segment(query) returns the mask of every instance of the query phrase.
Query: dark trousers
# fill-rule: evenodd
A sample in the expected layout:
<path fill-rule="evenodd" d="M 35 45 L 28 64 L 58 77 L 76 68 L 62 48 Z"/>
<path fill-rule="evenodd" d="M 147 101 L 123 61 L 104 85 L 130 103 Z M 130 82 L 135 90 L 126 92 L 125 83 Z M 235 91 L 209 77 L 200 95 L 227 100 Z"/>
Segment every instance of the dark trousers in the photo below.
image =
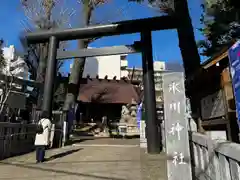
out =
<path fill-rule="evenodd" d="M 45 148 L 47 147 L 43 146 L 36 146 L 36 161 L 39 162 L 43 162 L 45 157 Z"/>

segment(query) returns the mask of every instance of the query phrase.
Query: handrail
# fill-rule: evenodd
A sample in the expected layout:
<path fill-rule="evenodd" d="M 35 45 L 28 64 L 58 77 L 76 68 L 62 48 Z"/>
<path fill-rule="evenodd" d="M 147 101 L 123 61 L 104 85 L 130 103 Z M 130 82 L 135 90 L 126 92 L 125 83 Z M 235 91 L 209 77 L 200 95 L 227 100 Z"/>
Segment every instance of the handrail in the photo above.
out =
<path fill-rule="evenodd" d="M 0 129 L 2 125 L 3 126 L 6 127 L 10 127 L 23 126 L 34 126 L 35 124 L 30 123 L 32 124 L 18 123 L 4 122 L 0 122 Z"/>
<path fill-rule="evenodd" d="M 32 133 L 34 132 L 29 133 L 31 132 L 26 132 L 24 133 L 18 133 L 10 134 L 2 136 L 0 136 L 0 140 L 3 140 L 11 138 L 15 136 L 22 135 L 35 134 L 36 134 L 36 132 Z"/>
<path fill-rule="evenodd" d="M 5 139 L 7 136 L 9 138 L 20 135 L 36 134 L 36 132 L 24 132 L 22 133 L 15 133 L 2 136 L 0 136 L 0 139 Z M 64 132 L 62 131 L 64 130 L 58 129 L 53 129 L 55 130 L 51 130 L 51 132 L 54 131 Z"/>
<path fill-rule="evenodd" d="M 209 148 L 209 145 L 213 145 L 211 146 L 214 147 L 214 151 L 215 151 L 223 155 L 231 158 L 236 160 L 240 162 L 240 155 L 239 157 L 240 149 L 240 144 L 234 143 L 229 141 L 217 140 L 213 140 L 208 137 L 205 135 L 199 133 L 193 132 L 192 133 L 191 141 L 200 145 L 204 147 Z"/>
<path fill-rule="evenodd" d="M 230 158 L 235 160 L 239 162 L 240 162 L 240 155 L 239 157 L 240 149 L 240 144 L 233 143 L 229 142 L 221 142 L 223 143 L 218 143 L 221 145 L 214 150 L 219 153 L 224 155 L 225 156 L 230 157 Z"/>
<path fill-rule="evenodd" d="M 189 138 L 190 140 L 190 144 L 192 148 L 192 155 L 194 164 L 193 165 L 193 169 L 195 178 L 200 179 L 211 179 L 216 180 L 220 179 L 224 180 L 231 179 L 240 179 L 240 165 L 239 167 L 240 157 L 239 155 L 240 151 L 240 144 L 235 143 L 224 140 L 213 140 L 209 137 L 205 135 L 195 132 L 191 132 Z"/>
<path fill-rule="evenodd" d="M 194 132 L 189 132 L 190 134 L 190 141 L 194 141 L 192 142 L 202 145 L 200 146 L 208 147 L 208 144 L 209 138 L 202 134 Z"/>
<path fill-rule="evenodd" d="M 209 144 L 210 145 L 214 148 L 213 150 L 223 155 L 231 158 L 236 160 L 240 162 L 240 155 L 239 157 L 240 149 L 240 144 L 235 143 L 227 141 L 219 140 L 213 140 L 208 137 L 205 135 L 199 133 L 193 132 L 191 134 L 191 141 L 204 147 L 209 148 Z"/>

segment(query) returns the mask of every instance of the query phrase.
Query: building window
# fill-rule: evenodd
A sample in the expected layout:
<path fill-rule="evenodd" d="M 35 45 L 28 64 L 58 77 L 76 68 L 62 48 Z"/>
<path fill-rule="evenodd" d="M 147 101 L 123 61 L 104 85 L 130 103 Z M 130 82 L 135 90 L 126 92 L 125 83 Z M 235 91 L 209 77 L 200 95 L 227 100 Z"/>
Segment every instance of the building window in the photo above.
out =
<path fill-rule="evenodd" d="M 127 55 L 126 57 L 126 55 L 121 55 L 120 58 L 120 60 L 126 60 Z"/>

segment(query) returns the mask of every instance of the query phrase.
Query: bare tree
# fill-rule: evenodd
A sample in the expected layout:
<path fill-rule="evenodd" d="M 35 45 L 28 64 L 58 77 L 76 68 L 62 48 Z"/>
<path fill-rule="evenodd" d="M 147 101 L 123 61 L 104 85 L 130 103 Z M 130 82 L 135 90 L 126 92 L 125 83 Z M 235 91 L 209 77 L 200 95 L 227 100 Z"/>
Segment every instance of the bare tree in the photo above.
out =
<path fill-rule="evenodd" d="M 62 1 L 58 0 L 21 0 L 23 10 L 26 17 L 25 19 L 21 21 L 24 28 L 27 32 L 32 31 L 38 29 L 49 29 L 58 28 L 71 27 L 71 22 L 70 24 L 72 18 L 75 13 L 75 9 L 69 9 L 68 6 L 65 6 Z M 33 45 L 30 49 L 34 54 L 37 60 L 37 65 L 36 69 L 33 69 L 33 79 L 35 79 L 39 82 L 44 83 L 47 62 L 48 50 L 48 42 L 43 44 Z M 58 49 L 66 49 L 66 42 L 61 42 Z M 39 107 L 41 104 L 42 96 L 42 92 L 39 92 L 39 96 L 38 105 Z M 63 64 L 63 61 L 59 61 L 57 66 L 59 70 Z"/>
<path fill-rule="evenodd" d="M 70 108 L 75 102 L 78 93 L 79 85 L 79 81 L 82 76 L 84 68 L 85 62 L 85 58 L 76 58 L 74 61 L 72 69 L 69 80 L 68 92 L 65 101 L 63 109 L 64 111 L 68 111 Z M 81 11 L 80 20 L 83 27 L 84 27 L 88 26 L 92 24 L 91 20 L 93 12 L 97 7 L 107 3 L 107 0 L 80 0 L 78 1 L 81 6 L 82 10 Z M 86 39 L 84 40 L 79 40 L 78 43 L 78 48 L 80 49 L 87 48 L 89 43 L 93 40 L 91 39 Z"/>
<path fill-rule="evenodd" d="M 13 83 L 14 79 L 14 76 L 12 75 L 11 74 L 11 78 L 9 83 L 8 79 L 6 79 L 3 81 L 1 81 L 0 99 L 0 114 L 2 115 L 3 112 L 5 107 L 6 107 L 6 102 L 12 90 Z"/>
<path fill-rule="evenodd" d="M 2 84 L 0 91 L 0 114 L 2 114 L 4 108 L 4 104 L 5 104 L 9 95 L 11 87 L 12 87 L 13 77 L 13 75 L 10 83 L 6 83 L 6 81 L 0 81 L 0 84 Z M 1 38 L 0 43 L 0 62 L 1 74 L 4 70 L 5 65 L 6 67 L 6 61 L 4 57 L 3 50 L 3 48 L 2 50 L 4 42 Z"/>
<path fill-rule="evenodd" d="M 2 50 L 4 42 L 1 38 L 0 40 L 0 68 L 2 69 L 6 64 L 6 62 L 4 58 L 3 49 Z"/>

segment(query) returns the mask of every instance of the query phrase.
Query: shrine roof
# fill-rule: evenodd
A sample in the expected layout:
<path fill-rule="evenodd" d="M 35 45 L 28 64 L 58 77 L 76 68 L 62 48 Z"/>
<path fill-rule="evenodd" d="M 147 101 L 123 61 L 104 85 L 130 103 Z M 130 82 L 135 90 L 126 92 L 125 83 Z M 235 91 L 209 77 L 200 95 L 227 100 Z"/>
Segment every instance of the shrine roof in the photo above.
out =
<path fill-rule="evenodd" d="M 126 104 L 131 103 L 133 99 L 138 102 L 139 100 L 139 95 L 131 81 L 126 79 L 118 80 L 100 79 L 94 78 L 96 79 L 86 78 L 85 79 L 81 79 L 80 83 L 79 94 L 77 100 L 79 101 L 91 103 L 107 103 Z"/>
<path fill-rule="evenodd" d="M 207 69 L 214 65 L 215 65 L 227 57 L 228 57 L 228 50 L 229 49 L 225 48 L 217 54 L 210 58 L 204 62 L 202 63 L 202 67 L 205 69 Z"/>

